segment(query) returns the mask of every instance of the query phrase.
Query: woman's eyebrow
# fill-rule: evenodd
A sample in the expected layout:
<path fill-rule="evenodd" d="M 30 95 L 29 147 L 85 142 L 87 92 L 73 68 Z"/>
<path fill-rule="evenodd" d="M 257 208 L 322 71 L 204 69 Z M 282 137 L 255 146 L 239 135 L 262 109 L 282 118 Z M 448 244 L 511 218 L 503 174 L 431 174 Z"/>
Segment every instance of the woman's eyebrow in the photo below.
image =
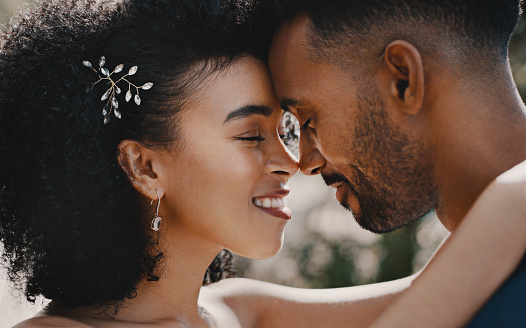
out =
<path fill-rule="evenodd" d="M 237 109 L 229 113 L 223 123 L 224 124 L 232 120 L 243 118 L 254 115 L 262 115 L 268 117 L 272 114 L 273 110 L 267 106 L 248 105 Z"/>

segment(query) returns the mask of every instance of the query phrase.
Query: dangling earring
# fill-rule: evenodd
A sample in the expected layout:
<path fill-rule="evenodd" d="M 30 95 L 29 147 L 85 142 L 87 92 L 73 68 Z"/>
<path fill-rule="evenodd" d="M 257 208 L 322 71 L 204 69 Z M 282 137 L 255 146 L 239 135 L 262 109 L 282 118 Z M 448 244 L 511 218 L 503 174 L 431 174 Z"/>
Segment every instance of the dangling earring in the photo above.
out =
<path fill-rule="evenodd" d="M 158 192 L 157 193 L 158 200 L 157 202 L 156 209 L 154 217 L 151 222 L 151 229 L 155 231 L 159 231 L 162 218 L 159 215 L 160 198 Z M 153 204 L 153 199 L 152 202 Z"/>

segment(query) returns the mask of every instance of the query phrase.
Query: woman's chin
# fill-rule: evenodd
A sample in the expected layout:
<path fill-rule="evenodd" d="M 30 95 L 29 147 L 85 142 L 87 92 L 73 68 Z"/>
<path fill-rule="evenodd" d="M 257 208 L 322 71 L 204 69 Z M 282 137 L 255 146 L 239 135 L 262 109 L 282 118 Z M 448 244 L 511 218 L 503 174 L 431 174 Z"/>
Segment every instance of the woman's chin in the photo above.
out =
<path fill-rule="evenodd" d="M 280 239 L 273 242 L 268 242 L 264 245 L 267 247 L 259 247 L 249 250 L 246 249 L 242 252 L 238 252 L 231 250 L 233 252 L 237 254 L 246 258 L 257 260 L 264 260 L 269 259 L 277 255 L 282 248 L 283 244 L 283 233 Z"/>

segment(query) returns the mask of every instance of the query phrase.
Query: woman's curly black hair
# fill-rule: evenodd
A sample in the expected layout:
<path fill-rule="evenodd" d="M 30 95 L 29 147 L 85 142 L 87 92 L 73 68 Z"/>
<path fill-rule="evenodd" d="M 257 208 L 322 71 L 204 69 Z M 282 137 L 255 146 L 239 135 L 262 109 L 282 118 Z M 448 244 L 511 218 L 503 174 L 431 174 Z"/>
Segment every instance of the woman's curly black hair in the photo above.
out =
<path fill-rule="evenodd" d="M 2 256 L 10 278 L 31 302 L 40 294 L 65 307 L 88 305 L 110 305 L 135 296 L 137 284 L 143 279 L 158 280 L 162 272 L 163 253 L 156 239 L 149 237 L 147 217 L 140 197 L 117 162 L 117 146 L 123 139 L 133 139 L 152 147 L 167 147 L 178 143 L 178 116 L 187 98 L 210 73 L 224 68 L 241 56 L 250 55 L 263 59 L 266 51 L 254 36 L 254 26 L 245 18 L 251 10 L 251 2 L 241 0 L 141 0 L 120 2 L 100 0 L 50 0 L 23 12 L 3 29 L 0 38 L 0 240 L 3 246 Z M 128 68 L 137 64 L 139 71 L 132 77 L 135 84 L 154 83 L 154 88 L 141 93 L 141 106 L 121 101 L 119 108 L 123 119 L 112 118 L 106 126 L 103 121 L 101 96 L 108 86 L 99 82 L 90 93 L 85 90 L 97 80 L 97 74 L 82 65 L 84 59 L 96 64 L 102 55 L 107 59 L 106 66 L 112 68 L 121 63 Z M 230 253 L 223 251 L 213 262 L 204 278 L 205 283 L 215 281 L 232 273 Z"/>

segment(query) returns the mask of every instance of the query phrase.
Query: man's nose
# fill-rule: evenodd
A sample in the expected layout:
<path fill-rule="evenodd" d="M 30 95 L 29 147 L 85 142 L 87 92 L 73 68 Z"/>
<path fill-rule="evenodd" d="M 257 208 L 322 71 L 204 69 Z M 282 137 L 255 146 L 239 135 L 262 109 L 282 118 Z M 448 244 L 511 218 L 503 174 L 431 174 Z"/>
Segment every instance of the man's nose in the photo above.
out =
<path fill-rule="evenodd" d="M 308 133 L 304 134 L 305 135 L 300 135 L 299 146 L 299 163 L 300 169 L 304 175 L 313 175 L 320 174 L 322 168 L 326 163 L 325 159 L 316 146 L 314 142 Z"/>

